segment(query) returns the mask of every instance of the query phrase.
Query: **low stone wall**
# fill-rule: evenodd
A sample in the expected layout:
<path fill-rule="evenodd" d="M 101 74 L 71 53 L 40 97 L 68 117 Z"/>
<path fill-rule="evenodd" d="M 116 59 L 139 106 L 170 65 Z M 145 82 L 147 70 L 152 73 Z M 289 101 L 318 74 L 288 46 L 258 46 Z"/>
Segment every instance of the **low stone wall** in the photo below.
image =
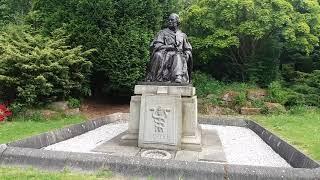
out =
<path fill-rule="evenodd" d="M 31 148 L 38 149 L 69 139 L 87 132 L 95 129 L 104 125 L 121 120 L 127 120 L 128 118 L 128 114 L 124 113 L 117 113 L 103 117 L 98 118 L 94 120 L 87 121 L 83 123 L 73 125 L 60 129 L 52 131 L 47 132 L 27 138 L 9 143 L 7 144 L 8 146 L 17 147 Z"/>
<path fill-rule="evenodd" d="M 219 125 L 248 127 L 258 134 L 259 136 L 294 167 L 300 168 L 281 168 L 235 165 L 198 162 L 192 162 L 172 160 L 163 160 L 135 157 L 129 157 L 115 156 L 104 154 L 47 151 L 40 148 L 65 140 L 115 121 L 128 119 L 128 114 L 114 114 L 105 117 L 46 133 L 10 143 L 0 145 L 0 165 L 13 166 L 30 166 L 48 170 L 62 170 L 66 168 L 77 171 L 96 171 L 100 169 L 107 169 L 113 171 L 114 173 L 132 177 L 146 177 L 151 176 L 157 179 L 199 179 L 203 180 L 210 179 L 229 179 L 227 180 L 238 179 L 248 180 L 255 179 L 302 179 L 319 179 L 320 175 L 320 169 L 317 163 L 282 140 L 254 122 L 244 119 L 215 117 L 199 118 L 200 123 Z"/>
<path fill-rule="evenodd" d="M 253 121 L 241 118 L 229 117 L 199 117 L 199 123 L 204 124 L 221 125 L 226 126 L 230 126 L 247 127 L 253 131 L 267 144 L 293 167 L 296 168 L 319 168 L 320 166 L 317 162 L 313 160 L 309 157 L 298 150 L 291 145 L 286 142 L 272 133 Z"/>
<path fill-rule="evenodd" d="M 247 124 L 247 127 L 251 129 L 253 131 L 263 140 L 276 152 L 292 166 L 292 167 L 297 168 L 319 168 L 320 166 L 317 162 L 313 160 L 286 142 L 275 135 L 258 124 L 252 121 L 248 120 L 246 120 Z"/>
<path fill-rule="evenodd" d="M 199 124 L 208 124 L 213 125 L 230 126 L 247 127 L 247 123 L 245 119 L 241 118 L 233 117 L 223 117 L 218 116 L 216 117 L 198 117 L 198 120 Z"/>

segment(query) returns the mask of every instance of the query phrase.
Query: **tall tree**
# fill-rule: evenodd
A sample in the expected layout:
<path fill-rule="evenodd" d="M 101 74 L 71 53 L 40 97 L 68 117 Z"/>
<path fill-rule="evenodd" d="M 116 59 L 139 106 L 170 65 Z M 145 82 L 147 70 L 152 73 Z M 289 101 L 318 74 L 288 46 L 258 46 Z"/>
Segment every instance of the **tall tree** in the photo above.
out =
<path fill-rule="evenodd" d="M 135 83 L 144 77 L 146 64 L 149 60 L 149 44 L 156 31 L 160 30 L 165 14 L 165 7 L 171 7 L 170 0 L 164 2 L 156 0 L 61 0 L 36 0 L 33 11 L 29 15 L 28 20 L 33 26 L 45 34 L 49 34 L 55 29 L 63 27 L 69 34 L 68 43 L 73 46 L 83 45 L 85 49 L 95 48 L 98 51 L 92 55 L 91 60 L 93 64 L 92 84 L 95 89 L 126 94 L 132 90 Z"/>
<path fill-rule="evenodd" d="M 229 62 L 230 68 L 234 69 L 233 73 L 238 74 L 237 79 L 244 81 L 250 80 L 250 63 L 254 57 L 256 63 L 261 64 L 262 59 L 259 59 L 261 52 L 271 47 L 268 41 L 272 42 L 274 51 L 273 56 L 269 64 L 278 64 L 281 47 L 288 49 L 294 49 L 305 54 L 309 54 L 319 42 L 320 12 L 320 8 L 319 3 L 315 0 L 299 1 L 301 0 L 209 0 L 199 0 L 183 13 L 184 27 L 189 34 L 192 43 L 195 49 L 196 59 L 205 63 L 215 59 L 211 57 L 222 57 Z"/>

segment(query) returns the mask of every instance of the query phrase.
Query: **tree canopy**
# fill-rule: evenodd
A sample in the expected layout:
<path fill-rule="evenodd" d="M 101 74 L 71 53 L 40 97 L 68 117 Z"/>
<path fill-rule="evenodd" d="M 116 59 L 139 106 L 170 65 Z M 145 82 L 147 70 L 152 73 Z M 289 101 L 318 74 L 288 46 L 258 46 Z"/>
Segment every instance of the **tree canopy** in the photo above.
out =
<path fill-rule="evenodd" d="M 221 57 L 227 59 L 231 65 L 236 67 L 239 77 L 237 78 L 244 81 L 250 79 L 250 63 L 253 59 L 262 58 L 259 54 L 264 54 L 264 57 L 269 56 L 275 64 L 275 59 L 279 59 L 281 49 L 293 50 L 308 55 L 313 52 L 315 46 L 318 46 L 320 34 L 320 8 L 319 3 L 315 0 L 300 1 L 298 0 L 205 0 L 199 0 L 183 12 L 183 27 L 188 33 L 197 55 L 197 60 L 204 62 L 212 61 L 217 57 Z M 264 62 L 254 62 L 256 66 Z"/>

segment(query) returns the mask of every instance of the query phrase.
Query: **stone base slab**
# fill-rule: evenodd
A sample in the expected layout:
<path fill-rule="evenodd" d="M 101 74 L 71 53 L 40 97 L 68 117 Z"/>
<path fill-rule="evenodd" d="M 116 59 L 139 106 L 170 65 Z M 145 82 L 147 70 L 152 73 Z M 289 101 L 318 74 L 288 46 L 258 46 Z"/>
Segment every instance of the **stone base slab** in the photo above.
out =
<path fill-rule="evenodd" d="M 124 134 L 125 133 L 121 133 L 121 134 L 106 142 L 98 146 L 94 149 L 91 151 L 95 152 L 99 152 L 117 156 L 135 156 L 139 153 L 140 149 L 140 148 L 137 147 L 137 141 L 135 140 L 131 140 L 125 141 L 121 140 L 121 138 Z"/>
<path fill-rule="evenodd" d="M 198 126 L 198 130 L 197 128 L 194 136 L 188 136 L 184 135 L 181 140 L 181 143 L 182 149 L 190 150 L 195 151 L 201 151 L 202 149 L 202 135 L 201 131 L 202 131 L 200 126 Z"/>
<path fill-rule="evenodd" d="M 195 87 L 189 86 L 166 86 L 148 85 L 136 85 L 134 91 L 134 92 L 136 95 L 149 94 L 161 94 L 172 95 L 185 96 L 190 97 L 195 95 Z"/>
<path fill-rule="evenodd" d="M 197 136 L 198 138 L 201 137 L 203 143 L 202 145 L 198 143 L 199 141 L 193 138 L 187 139 L 189 143 L 183 144 L 182 143 L 182 147 L 187 146 L 187 148 L 182 150 L 176 148 L 178 147 L 176 146 L 161 144 L 144 144 L 144 148 L 137 147 L 137 140 L 123 140 L 124 135 L 126 132 L 120 134 L 108 141 L 96 147 L 92 152 L 98 152 L 118 156 L 132 156 L 139 157 L 142 152 L 147 149 L 164 149 L 172 155 L 172 159 L 186 161 L 197 161 L 214 162 L 225 163 L 227 162 L 220 138 L 218 134 L 215 130 L 203 129 L 201 132 L 199 129 L 198 133 L 202 133 L 202 136 Z"/>

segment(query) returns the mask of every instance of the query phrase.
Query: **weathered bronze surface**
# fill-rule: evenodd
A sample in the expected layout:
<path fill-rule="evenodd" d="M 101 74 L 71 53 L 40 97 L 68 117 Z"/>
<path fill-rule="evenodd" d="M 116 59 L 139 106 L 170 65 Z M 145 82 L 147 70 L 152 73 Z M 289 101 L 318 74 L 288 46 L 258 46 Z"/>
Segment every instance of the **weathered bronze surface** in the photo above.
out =
<path fill-rule="evenodd" d="M 186 83 L 191 83 L 192 59 L 192 48 L 190 44 L 187 39 L 187 35 L 180 31 L 179 28 L 180 21 L 178 15 L 173 13 L 169 16 L 168 21 L 167 27 L 159 32 L 155 37 L 150 46 L 151 48 L 151 59 L 146 80 L 150 82 L 163 82 Z"/>

